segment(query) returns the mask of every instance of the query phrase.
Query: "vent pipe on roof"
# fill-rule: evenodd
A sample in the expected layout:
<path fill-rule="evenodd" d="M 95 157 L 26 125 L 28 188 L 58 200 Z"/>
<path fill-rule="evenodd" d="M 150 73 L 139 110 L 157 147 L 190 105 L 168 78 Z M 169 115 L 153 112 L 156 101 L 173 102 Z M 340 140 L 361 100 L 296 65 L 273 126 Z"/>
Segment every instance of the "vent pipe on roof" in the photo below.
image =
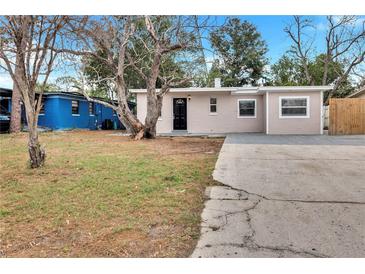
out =
<path fill-rule="evenodd" d="M 214 87 L 216 88 L 220 88 L 221 86 L 221 79 L 219 78 L 215 78 L 214 81 Z"/>

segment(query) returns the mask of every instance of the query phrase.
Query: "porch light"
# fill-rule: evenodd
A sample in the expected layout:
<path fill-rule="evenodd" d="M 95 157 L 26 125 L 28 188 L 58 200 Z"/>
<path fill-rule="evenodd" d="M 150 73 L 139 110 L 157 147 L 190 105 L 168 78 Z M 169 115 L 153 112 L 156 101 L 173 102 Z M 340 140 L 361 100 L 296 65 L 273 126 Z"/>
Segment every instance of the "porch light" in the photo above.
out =
<path fill-rule="evenodd" d="M 190 93 L 187 97 L 189 101 L 191 100 L 191 96 Z"/>

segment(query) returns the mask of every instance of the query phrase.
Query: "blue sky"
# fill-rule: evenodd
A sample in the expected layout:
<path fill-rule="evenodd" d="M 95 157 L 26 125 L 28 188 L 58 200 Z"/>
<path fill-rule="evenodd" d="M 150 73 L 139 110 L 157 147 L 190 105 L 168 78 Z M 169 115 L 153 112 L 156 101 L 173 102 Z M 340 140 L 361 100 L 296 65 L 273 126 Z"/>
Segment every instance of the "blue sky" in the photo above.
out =
<path fill-rule="evenodd" d="M 288 23 L 292 21 L 292 16 L 239 16 L 242 20 L 246 20 L 255 25 L 261 34 L 263 39 L 267 42 L 268 48 L 267 58 L 268 58 L 270 64 L 275 63 L 290 47 L 291 41 L 283 30 Z M 313 44 L 316 49 L 317 53 L 323 51 L 324 43 L 324 37 L 326 26 L 326 20 L 325 16 L 309 16 L 312 20 L 315 27 L 309 35 L 314 35 L 315 39 Z M 12 88 L 12 82 L 9 76 L 5 73 L 0 73 L 0 87 L 5 87 Z M 58 77 L 65 76 L 65 70 L 58 70 L 60 71 L 55 71 L 50 80 L 54 80 Z M 225 16 L 212 17 L 212 19 L 217 19 L 219 25 L 223 23 L 227 17 Z M 207 51 L 206 58 L 212 60 L 212 53 Z M 203 46 L 209 48 L 209 42 L 205 41 Z M 68 71 L 72 70 L 67 69 Z"/>

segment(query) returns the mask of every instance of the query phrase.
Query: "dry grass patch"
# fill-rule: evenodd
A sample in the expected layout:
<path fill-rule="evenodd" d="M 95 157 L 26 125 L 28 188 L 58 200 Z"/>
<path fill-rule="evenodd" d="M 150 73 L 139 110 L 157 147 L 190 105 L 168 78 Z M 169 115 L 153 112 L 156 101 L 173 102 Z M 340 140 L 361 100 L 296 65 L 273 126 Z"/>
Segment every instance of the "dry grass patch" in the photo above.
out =
<path fill-rule="evenodd" d="M 27 167 L 26 134 L 0 136 L 1 162 L 0 174 L 1 178 L 0 209 L 0 256 L 7 257 L 186 257 L 191 253 L 199 234 L 200 215 L 203 205 L 203 192 L 206 186 L 214 183 L 211 176 L 223 139 L 183 138 L 159 138 L 155 140 L 131 141 L 128 137 L 112 136 L 112 132 L 100 131 L 47 132 L 41 135 L 41 141 L 46 147 L 47 155 L 46 164 L 42 169 L 32 170 Z"/>

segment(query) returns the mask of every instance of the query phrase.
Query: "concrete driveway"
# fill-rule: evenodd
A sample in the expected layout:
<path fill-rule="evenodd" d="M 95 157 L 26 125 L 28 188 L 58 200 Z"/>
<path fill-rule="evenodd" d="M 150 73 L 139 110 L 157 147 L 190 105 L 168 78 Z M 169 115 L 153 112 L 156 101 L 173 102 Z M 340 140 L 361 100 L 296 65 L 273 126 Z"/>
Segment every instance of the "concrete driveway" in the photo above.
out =
<path fill-rule="evenodd" d="M 202 216 L 203 221 L 200 239 L 191 257 L 365 257 L 365 136 L 269 136 L 258 134 L 232 134 L 227 136 L 219 156 L 213 178 L 225 185 L 207 189 L 208 198 Z"/>

